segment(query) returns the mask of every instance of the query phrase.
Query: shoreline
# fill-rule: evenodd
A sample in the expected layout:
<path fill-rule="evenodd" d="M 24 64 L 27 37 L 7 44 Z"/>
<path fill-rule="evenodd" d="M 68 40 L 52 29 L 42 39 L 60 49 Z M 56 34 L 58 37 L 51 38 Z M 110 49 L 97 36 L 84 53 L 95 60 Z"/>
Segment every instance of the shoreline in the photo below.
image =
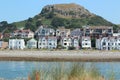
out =
<path fill-rule="evenodd" d="M 0 61 L 41 61 L 39 62 L 46 61 L 50 62 L 53 61 L 66 61 L 75 62 L 73 61 L 78 62 L 116 62 L 120 61 L 120 51 L 88 51 L 90 50 L 86 51 L 39 51 L 41 50 L 33 51 L 35 50 L 31 51 L 33 50 L 29 51 L 31 50 L 27 51 L 29 50 L 24 51 L 23 49 L 23 51 L 19 50 L 7 50 L 3 51 L 0 51 Z"/>

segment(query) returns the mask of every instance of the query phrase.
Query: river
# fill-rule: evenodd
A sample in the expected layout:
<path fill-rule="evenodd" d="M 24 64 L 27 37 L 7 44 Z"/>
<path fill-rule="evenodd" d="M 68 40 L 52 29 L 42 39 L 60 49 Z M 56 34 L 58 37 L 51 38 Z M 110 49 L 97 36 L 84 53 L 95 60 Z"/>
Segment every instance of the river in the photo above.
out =
<path fill-rule="evenodd" d="M 47 70 L 45 69 L 50 69 L 51 67 L 56 65 L 57 66 L 59 64 L 64 63 L 65 67 L 66 66 L 72 65 L 70 64 L 75 62 L 32 62 L 16 61 L 0 61 L 0 78 L 4 78 L 6 80 L 12 80 L 16 78 L 22 77 L 23 78 L 27 78 L 28 74 L 32 72 L 33 70 L 38 69 Z M 88 67 L 92 64 L 94 64 L 98 70 L 99 70 L 100 74 L 104 76 L 106 80 L 111 76 L 111 72 L 114 73 L 115 79 L 116 80 L 120 80 L 120 62 L 79 62 L 79 64 L 83 63 Z"/>

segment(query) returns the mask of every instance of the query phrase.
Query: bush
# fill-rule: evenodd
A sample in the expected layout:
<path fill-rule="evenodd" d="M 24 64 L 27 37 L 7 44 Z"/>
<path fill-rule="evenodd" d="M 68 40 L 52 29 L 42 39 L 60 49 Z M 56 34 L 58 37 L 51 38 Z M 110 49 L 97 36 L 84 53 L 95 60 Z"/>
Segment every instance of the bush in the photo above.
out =
<path fill-rule="evenodd" d="M 75 50 L 75 47 L 71 46 L 70 47 L 69 45 L 68 50 Z"/>

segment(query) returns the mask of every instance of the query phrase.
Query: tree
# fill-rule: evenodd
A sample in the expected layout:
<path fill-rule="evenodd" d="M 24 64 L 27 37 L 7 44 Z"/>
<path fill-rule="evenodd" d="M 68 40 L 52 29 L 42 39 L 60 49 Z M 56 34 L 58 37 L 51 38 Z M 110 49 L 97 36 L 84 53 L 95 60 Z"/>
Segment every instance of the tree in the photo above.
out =
<path fill-rule="evenodd" d="M 36 22 L 36 26 L 38 27 L 38 26 L 42 25 L 42 22 L 40 20 Z"/>
<path fill-rule="evenodd" d="M 96 17 L 93 17 L 89 20 L 88 25 L 92 25 L 99 26 L 103 25 L 106 26 L 111 26 L 112 24 L 112 23 L 107 21 L 103 18 L 99 16 L 94 16 Z"/>
<path fill-rule="evenodd" d="M 95 49 L 96 45 L 96 40 L 97 39 L 93 38 L 91 40 L 92 47 L 94 47 Z"/>
<path fill-rule="evenodd" d="M 70 47 L 69 45 L 68 50 L 75 50 L 75 47 L 71 46 Z"/>
<path fill-rule="evenodd" d="M 25 24 L 25 29 L 29 29 L 33 31 L 37 30 L 36 29 L 36 25 L 35 27 L 32 23 L 28 22 Z"/>
<path fill-rule="evenodd" d="M 64 21 L 64 20 L 65 19 L 56 17 L 54 18 L 53 19 L 51 23 L 52 26 L 56 27 L 61 26 L 65 26 Z"/>
<path fill-rule="evenodd" d="M 6 21 L 2 21 L 1 23 L 0 21 L 1 26 L 7 26 L 8 24 L 8 22 Z"/>
<path fill-rule="evenodd" d="M 5 28 L 6 30 L 8 26 L 8 22 L 7 21 L 3 21 L 1 22 L 0 23 L 0 32 L 2 32 L 2 34 L 5 30 Z"/>
<path fill-rule="evenodd" d="M 52 11 L 45 16 L 48 20 L 49 19 L 54 18 L 55 15 L 53 11 Z"/>
<path fill-rule="evenodd" d="M 33 22 L 33 19 L 32 18 L 28 18 L 27 22 Z"/>

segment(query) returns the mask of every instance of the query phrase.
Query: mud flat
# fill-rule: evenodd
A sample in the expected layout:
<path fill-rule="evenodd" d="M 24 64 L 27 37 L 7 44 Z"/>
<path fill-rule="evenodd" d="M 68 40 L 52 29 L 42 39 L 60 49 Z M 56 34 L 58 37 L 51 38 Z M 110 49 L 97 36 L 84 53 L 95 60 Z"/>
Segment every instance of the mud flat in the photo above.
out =
<path fill-rule="evenodd" d="M 116 61 L 120 61 L 120 51 L 38 51 L 40 50 L 36 51 L 28 50 L 27 51 L 7 50 L 5 51 L 0 51 L 0 60 L 3 61 L 79 61 L 94 62 L 105 62 L 103 61 L 107 62 Z"/>

